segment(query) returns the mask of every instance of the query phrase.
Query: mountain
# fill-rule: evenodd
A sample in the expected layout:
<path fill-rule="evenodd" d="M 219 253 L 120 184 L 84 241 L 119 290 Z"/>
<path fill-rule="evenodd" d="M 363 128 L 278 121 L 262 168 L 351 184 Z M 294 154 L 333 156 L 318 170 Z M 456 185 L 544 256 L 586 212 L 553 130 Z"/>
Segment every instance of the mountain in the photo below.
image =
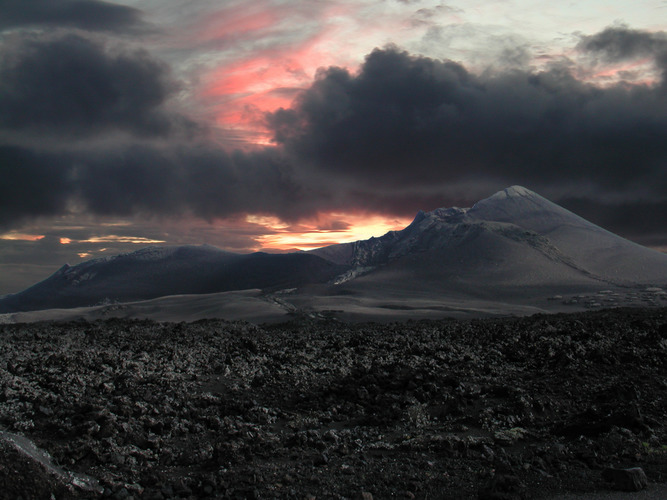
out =
<path fill-rule="evenodd" d="M 512 186 L 468 208 L 441 208 L 427 213 L 419 212 L 413 222 L 403 230 L 391 232 L 378 238 L 314 250 L 313 254 L 350 268 L 339 279 L 339 283 L 370 275 L 365 281 L 386 281 L 389 286 L 418 289 L 425 286 L 439 286 L 445 289 L 472 287 L 492 289 L 501 286 L 547 286 L 607 285 L 626 286 L 667 282 L 667 255 L 640 246 L 605 230 L 521 186 Z"/>
<path fill-rule="evenodd" d="M 412 223 L 403 230 L 390 232 L 381 237 L 291 254 L 232 254 L 209 246 L 153 247 L 113 257 L 92 260 L 72 267 L 66 265 L 47 279 L 19 293 L 0 299 L 0 312 L 8 312 L 88 306 L 101 303 L 146 300 L 170 295 L 203 294 L 261 288 L 273 308 L 277 303 L 286 310 L 321 311 L 367 311 L 380 309 L 446 311 L 456 308 L 493 310 L 499 312 L 514 310 L 522 313 L 542 311 L 545 298 L 555 294 L 584 294 L 602 290 L 628 290 L 663 287 L 667 282 L 667 255 L 634 244 L 595 225 L 523 187 L 512 186 L 468 208 L 444 208 L 418 213 Z M 272 292 L 294 288 L 298 289 L 276 299 Z M 225 295 L 223 300 L 232 300 L 233 295 Z"/>
<path fill-rule="evenodd" d="M 148 247 L 131 253 L 91 260 L 72 267 L 65 265 L 47 279 L 21 292 L 0 299 L 0 313 L 54 308 L 69 308 L 87 306 L 108 302 L 124 302 L 150 299 L 163 296 L 181 294 L 201 294 L 258 288 L 267 289 L 281 289 L 294 287 L 314 282 L 325 282 L 336 276 L 343 268 L 317 256 L 303 253 L 283 254 L 269 254 L 260 252 L 251 254 L 238 254 L 226 252 L 211 246 L 189 246 Z"/>

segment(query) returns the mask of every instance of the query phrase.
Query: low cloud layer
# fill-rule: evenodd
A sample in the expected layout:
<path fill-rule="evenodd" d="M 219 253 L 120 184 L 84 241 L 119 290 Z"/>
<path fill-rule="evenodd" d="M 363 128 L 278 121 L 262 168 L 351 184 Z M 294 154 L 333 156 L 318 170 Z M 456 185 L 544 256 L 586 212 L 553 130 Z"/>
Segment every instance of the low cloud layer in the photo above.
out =
<path fill-rule="evenodd" d="M 0 146 L 0 162 L 3 172 L 3 181 L 0 185 L 0 227 L 12 227 L 30 217 L 65 214 L 72 206 L 80 212 L 106 216 L 181 216 L 189 214 L 208 220 L 243 213 L 265 213 L 276 214 L 286 219 L 294 219 L 327 206 L 324 199 L 296 182 L 290 167 L 279 154 L 272 150 L 250 154 L 239 153 L 231 154 L 205 146 L 165 147 L 130 146 L 117 150 L 36 153 L 24 148 Z"/>
<path fill-rule="evenodd" d="M 47 155 L 12 146 L 0 146 L 0 171 L 2 180 L 0 184 L 0 228 L 18 227 L 26 218 L 63 213 L 67 211 L 67 201 L 72 193 L 67 160 L 58 156 Z"/>

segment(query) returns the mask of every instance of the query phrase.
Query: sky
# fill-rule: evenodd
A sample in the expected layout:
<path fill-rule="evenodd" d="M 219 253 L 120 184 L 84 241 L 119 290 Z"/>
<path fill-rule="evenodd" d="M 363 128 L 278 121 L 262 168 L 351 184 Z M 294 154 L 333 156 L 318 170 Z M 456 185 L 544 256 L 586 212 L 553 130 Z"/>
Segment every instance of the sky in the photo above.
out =
<path fill-rule="evenodd" d="M 0 294 L 16 292 L 46 277 L 62 266 L 154 245 L 209 244 L 234 252 L 301 250 L 380 235 L 407 225 L 418 211 L 453 206 L 466 207 L 510 185 L 522 185 L 629 240 L 667 252 L 667 0 L 548 2 L 540 0 L 327 0 L 0 0 Z"/>

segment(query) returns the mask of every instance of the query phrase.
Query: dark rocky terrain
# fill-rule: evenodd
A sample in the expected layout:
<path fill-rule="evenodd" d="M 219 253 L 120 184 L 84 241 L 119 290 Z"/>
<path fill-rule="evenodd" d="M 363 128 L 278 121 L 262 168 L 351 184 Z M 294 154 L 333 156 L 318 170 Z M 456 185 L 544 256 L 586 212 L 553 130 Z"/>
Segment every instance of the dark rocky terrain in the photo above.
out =
<path fill-rule="evenodd" d="M 305 321 L 266 327 L 215 320 L 176 324 L 120 320 L 0 325 L 0 489 L 4 498 L 110 498 L 114 499 L 213 498 L 544 498 L 564 491 L 587 492 L 619 489 L 609 468 L 641 467 L 651 483 L 667 482 L 667 309 L 613 309 L 579 314 L 461 321 L 418 321 L 380 325 Z"/>

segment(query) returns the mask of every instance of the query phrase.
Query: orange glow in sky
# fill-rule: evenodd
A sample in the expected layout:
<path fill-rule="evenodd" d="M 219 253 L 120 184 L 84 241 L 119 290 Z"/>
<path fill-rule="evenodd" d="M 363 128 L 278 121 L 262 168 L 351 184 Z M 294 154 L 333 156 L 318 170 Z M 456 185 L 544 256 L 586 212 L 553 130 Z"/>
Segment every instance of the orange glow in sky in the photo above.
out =
<path fill-rule="evenodd" d="M 292 225 L 287 224 L 274 217 L 248 215 L 245 221 L 267 228 L 267 234 L 256 237 L 256 241 L 260 244 L 262 249 L 287 250 L 308 250 L 330 245 L 368 239 L 372 237 L 379 237 L 390 231 L 403 229 L 411 222 L 411 218 L 389 218 L 385 216 L 374 214 L 329 213 L 319 214 L 317 218 Z"/>
<path fill-rule="evenodd" d="M 46 236 L 40 235 L 22 233 L 12 232 L 8 232 L 0 235 L 0 239 L 4 240 L 19 241 L 37 241 L 41 240 Z"/>
<path fill-rule="evenodd" d="M 80 240 L 79 243 L 105 243 L 107 242 L 118 243 L 149 244 L 164 243 L 166 242 L 163 240 L 157 240 L 143 237 L 131 236 L 105 235 L 107 236 L 93 237 L 89 238 L 85 240 Z"/>
<path fill-rule="evenodd" d="M 283 58 L 279 55 L 265 54 L 249 60 L 233 63 L 217 69 L 208 77 L 209 82 L 201 96 L 211 103 L 210 109 L 213 113 L 216 124 L 222 128 L 234 130 L 246 135 L 248 143 L 266 143 L 268 134 L 262 125 L 264 113 L 283 107 L 288 108 L 299 89 L 305 87 L 310 80 L 307 76 L 303 67 L 293 58 Z"/>
<path fill-rule="evenodd" d="M 66 245 L 74 243 L 121 243 L 144 244 L 152 244 L 165 243 L 165 240 L 157 240 L 143 237 L 131 236 L 105 235 L 107 236 L 99 236 L 93 237 L 83 240 L 75 240 L 65 237 L 60 238 L 60 244 Z"/>

